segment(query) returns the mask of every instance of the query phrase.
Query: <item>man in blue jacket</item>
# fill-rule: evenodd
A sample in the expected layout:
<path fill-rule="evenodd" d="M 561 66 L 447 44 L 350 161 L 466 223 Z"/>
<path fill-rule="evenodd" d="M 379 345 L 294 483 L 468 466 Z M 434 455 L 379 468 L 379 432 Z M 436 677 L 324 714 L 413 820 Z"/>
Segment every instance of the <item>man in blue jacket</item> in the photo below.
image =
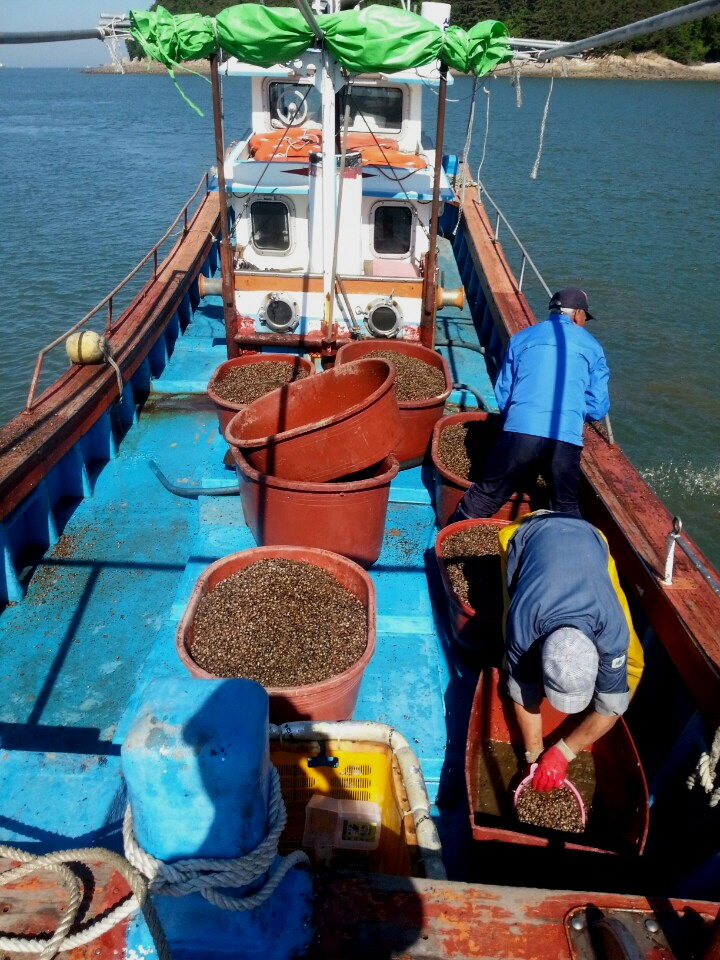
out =
<path fill-rule="evenodd" d="M 542 474 L 548 486 L 549 506 L 556 511 L 580 517 L 577 498 L 584 421 L 602 419 L 609 410 L 608 380 L 609 372 L 602 346 L 585 328 L 586 320 L 591 319 L 586 292 L 574 287 L 568 287 L 554 294 L 549 304 L 550 316 L 545 321 L 518 332 L 510 339 L 495 386 L 495 395 L 503 420 L 503 431 L 488 458 L 481 480 L 471 486 L 458 505 L 452 520 L 492 516 L 511 495 L 520 489 L 531 468 Z"/>
<path fill-rule="evenodd" d="M 629 609 L 604 535 L 586 520 L 540 510 L 504 527 L 498 534 L 506 595 L 505 646 L 508 694 L 512 700 L 528 763 L 538 762 L 532 784 L 535 789 L 548 790 L 563 784 L 569 762 L 609 731 L 628 706 L 645 666 L 642 647 L 633 627 Z M 544 696 L 557 711 L 578 716 L 563 740 L 551 736 L 552 745 L 545 749 L 540 704 Z"/>

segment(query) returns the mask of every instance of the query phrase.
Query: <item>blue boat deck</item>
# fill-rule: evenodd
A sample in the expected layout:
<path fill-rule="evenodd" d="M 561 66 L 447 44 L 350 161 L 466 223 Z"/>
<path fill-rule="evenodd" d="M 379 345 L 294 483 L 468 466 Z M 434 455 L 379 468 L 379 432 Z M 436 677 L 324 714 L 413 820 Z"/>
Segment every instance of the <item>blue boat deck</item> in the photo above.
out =
<path fill-rule="evenodd" d="M 236 474 L 222 463 L 228 447 L 219 432 L 214 408 L 206 394 L 207 381 L 227 355 L 219 298 L 203 300 L 185 334 L 179 338 L 140 415 L 111 458 L 91 477 L 92 495 L 68 504 L 69 518 L 58 541 L 30 571 L 26 599 L 6 607 L 0 625 L 3 689 L 0 711 L 3 811 L 0 823 L 3 841 L 41 852 L 95 844 L 121 850 L 120 832 L 125 798 L 120 766 L 120 748 L 139 693 L 151 678 L 184 673 L 175 651 L 175 630 L 199 573 L 211 562 L 230 553 L 255 546 L 237 496 L 178 497 L 164 488 L 149 466 L 152 460 L 173 484 L 214 488 L 234 485 Z M 369 570 L 377 591 L 378 631 L 375 653 L 363 678 L 354 718 L 382 722 L 400 730 L 417 752 L 433 803 L 445 787 L 462 782 L 462 759 L 465 720 L 477 677 L 454 660 L 429 585 L 435 574 L 432 550 L 436 531 L 430 471 L 425 465 L 400 472 L 392 483 L 382 554 Z M 479 352 L 443 347 L 456 383 L 468 383 L 492 405 L 492 388 Z M 467 310 L 447 309 L 438 321 L 438 339 L 462 340 L 464 326 L 473 323 Z M 452 394 L 451 402 L 475 406 L 475 397 L 462 389 Z M 459 712 L 461 720 L 455 741 L 452 729 Z"/>

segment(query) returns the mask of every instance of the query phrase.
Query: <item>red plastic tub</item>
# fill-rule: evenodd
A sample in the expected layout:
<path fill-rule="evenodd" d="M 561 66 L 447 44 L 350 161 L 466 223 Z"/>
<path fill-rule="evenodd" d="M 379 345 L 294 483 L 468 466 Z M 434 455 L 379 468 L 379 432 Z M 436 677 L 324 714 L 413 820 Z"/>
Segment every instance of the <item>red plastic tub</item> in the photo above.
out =
<path fill-rule="evenodd" d="M 193 628 L 196 611 L 201 598 L 211 591 L 219 582 L 251 564 L 267 558 L 279 558 L 312 564 L 328 572 L 365 605 L 368 630 L 367 645 L 363 654 L 352 666 L 340 674 L 308 686 L 268 688 L 270 723 L 279 723 L 297 720 L 318 720 L 337 721 L 350 719 L 356 704 L 363 673 L 374 652 L 376 636 L 376 601 L 374 584 L 365 570 L 351 560 L 329 551 L 304 547 L 286 545 L 253 548 L 224 557 L 210 565 L 197 580 L 176 631 L 176 649 L 180 660 L 195 678 L 218 679 L 196 664 L 192 658 Z"/>
<path fill-rule="evenodd" d="M 259 546 L 288 544 L 329 550 L 347 557 L 364 567 L 373 563 L 381 552 L 391 481 L 398 473 L 399 465 L 395 457 L 389 456 L 366 471 L 344 479 L 323 483 L 315 483 L 287 480 L 259 472 L 250 465 L 237 447 L 230 447 L 237 469 L 240 496 L 245 520 Z"/>
<path fill-rule="evenodd" d="M 446 402 L 452 390 L 452 379 L 447 361 L 437 352 L 418 343 L 400 340 L 367 339 L 344 344 L 337 352 L 336 363 L 341 364 L 355 360 L 377 350 L 399 353 L 419 360 L 442 371 L 446 384 L 441 394 L 429 399 L 410 401 L 398 400 L 400 414 L 401 432 L 399 441 L 393 453 L 400 462 L 400 469 L 421 465 L 427 453 L 434 425 L 443 414 Z"/>
<path fill-rule="evenodd" d="M 224 435 L 227 426 L 234 415 L 247 406 L 247 404 L 233 403 L 226 400 L 219 396 L 215 389 L 218 383 L 225 379 L 234 368 L 260 362 L 278 362 L 290 365 L 293 370 L 293 381 L 301 371 L 308 375 L 314 374 L 314 366 L 311 360 L 305 357 L 288 354 L 272 353 L 251 353 L 230 359 L 220 364 L 213 373 L 208 383 L 207 390 L 208 395 L 214 402 L 218 417 L 220 433 Z"/>
<path fill-rule="evenodd" d="M 461 599 L 454 590 L 443 557 L 444 544 L 447 539 L 464 530 L 477 526 L 487 526 L 499 530 L 510 521 L 491 519 L 475 519 L 462 521 L 448 525 L 439 531 L 435 539 L 434 552 L 445 597 L 448 626 L 452 640 L 461 651 L 474 657 L 494 657 L 502 647 L 502 606 L 484 607 L 480 601 L 475 607 Z M 498 591 L 502 588 L 499 556 L 488 556 L 482 558 L 490 569 L 490 574 L 497 567 Z M 495 658 L 494 663 L 501 662 Z"/>
<path fill-rule="evenodd" d="M 289 480 L 324 482 L 358 472 L 380 462 L 395 448 L 400 434 L 400 416 L 394 389 L 394 367 L 383 359 L 362 359 L 286 385 L 256 400 L 232 418 L 224 434 L 228 443 L 238 449 L 255 470 Z"/>
<path fill-rule="evenodd" d="M 449 520 L 458 504 L 472 484 L 472 480 L 467 480 L 449 470 L 440 459 L 440 440 L 442 431 L 449 426 L 460 423 L 466 423 L 474 426 L 474 450 L 477 455 L 473 463 L 474 479 L 478 479 L 482 471 L 482 466 L 500 432 L 501 426 L 499 415 L 481 411 L 473 413 L 458 413 L 444 416 L 438 420 L 434 426 L 431 445 L 431 456 L 433 468 L 435 508 L 438 529 L 444 527 Z M 511 520 L 529 512 L 531 508 L 529 495 L 525 492 L 513 494 L 507 502 L 493 515 L 492 519 Z"/>
<path fill-rule="evenodd" d="M 513 789 L 519 781 L 518 769 L 524 766 L 524 749 L 511 700 L 503 688 L 498 669 L 485 667 L 480 675 L 471 710 L 465 760 L 465 774 L 473 839 L 536 846 L 552 846 L 556 852 L 561 849 L 620 854 L 642 854 L 649 825 L 648 788 L 634 742 L 622 716 L 608 732 L 569 765 L 567 776 L 581 792 L 589 816 L 584 834 L 561 834 L 557 831 L 547 831 L 518 822 L 513 810 Z M 552 733 L 553 743 L 579 718 L 558 713 L 545 698 L 540 707 L 546 746 Z M 580 768 L 593 770 L 592 781 L 581 783 L 577 775 Z M 487 780 L 493 784 L 492 789 L 487 789 Z"/>

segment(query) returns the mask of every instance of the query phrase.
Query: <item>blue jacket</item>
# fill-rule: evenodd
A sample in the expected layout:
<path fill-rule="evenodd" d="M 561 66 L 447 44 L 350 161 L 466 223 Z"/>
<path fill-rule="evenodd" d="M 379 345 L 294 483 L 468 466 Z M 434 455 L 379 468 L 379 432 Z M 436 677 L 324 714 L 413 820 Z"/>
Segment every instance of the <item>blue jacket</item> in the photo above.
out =
<path fill-rule="evenodd" d="M 570 318 L 562 314 L 551 314 L 548 319 L 518 332 L 510 339 L 495 386 L 495 393 L 506 431 L 554 439 L 582 446 L 583 423 L 587 420 L 601 420 L 609 410 L 608 380 L 609 372 L 602 346 L 585 328 L 573 324 Z"/>
<path fill-rule="evenodd" d="M 631 641 L 628 623 L 609 571 L 610 558 L 607 543 L 600 532 L 586 521 L 562 514 L 540 512 L 524 519 L 507 544 L 506 583 L 509 600 L 505 628 L 506 660 L 509 674 L 508 691 L 513 699 L 529 708 L 536 706 L 542 697 L 541 644 L 536 642 L 560 626 L 570 626 L 580 630 L 596 644 L 600 656 L 593 705 L 596 712 L 606 715 L 623 714 L 631 698 L 628 682 L 628 653 Z M 638 677 L 642 669 L 642 650 L 633 648 L 631 668 Z"/>

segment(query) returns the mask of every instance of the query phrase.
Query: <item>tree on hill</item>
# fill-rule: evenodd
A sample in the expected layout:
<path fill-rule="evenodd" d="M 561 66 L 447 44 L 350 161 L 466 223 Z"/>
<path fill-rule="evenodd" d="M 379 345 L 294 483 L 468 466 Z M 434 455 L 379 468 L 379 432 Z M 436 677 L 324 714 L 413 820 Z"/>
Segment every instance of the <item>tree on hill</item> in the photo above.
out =
<path fill-rule="evenodd" d="M 673 9 L 678 5 L 672 0 L 456 0 L 452 5 L 451 23 L 467 29 L 483 19 L 498 19 L 506 25 L 511 36 L 549 40 L 570 41 L 592 36 Z M 714 15 L 644 37 L 610 48 L 599 49 L 598 54 L 612 52 L 624 55 L 630 52 L 652 51 L 680 63 L 720 62 L 720 15 Z M 196 13 L 215 17 L 221 10 L 234 5 L 226 0 L 167 0 L 161 5 L 174 14 Z M 129 39 L 126 43 L 130 59 L 143 59 L 142 49 L 133 41 Z M 295 6 L 293 0 L 265 0 L 265 5 L 274 7 Z M 151 11 L 160 4 L 154 2 Z M 392 0 L 379 0 L 393 4 Z M 416 2 L 418 13 L 421 4 Z"/>

